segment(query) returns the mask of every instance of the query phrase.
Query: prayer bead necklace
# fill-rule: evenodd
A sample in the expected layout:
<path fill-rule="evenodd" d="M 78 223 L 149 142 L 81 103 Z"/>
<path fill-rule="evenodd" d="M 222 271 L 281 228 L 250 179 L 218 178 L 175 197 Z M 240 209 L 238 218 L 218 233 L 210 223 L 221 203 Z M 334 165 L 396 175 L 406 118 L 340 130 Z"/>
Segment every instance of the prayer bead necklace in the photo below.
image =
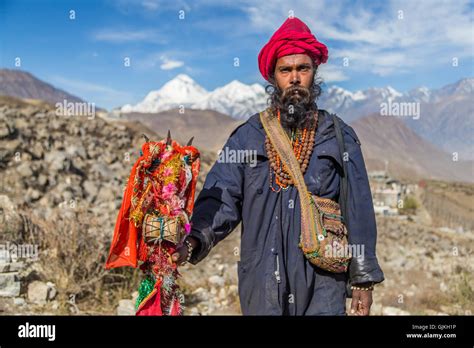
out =
<path fill-rule="evenodd" d="M 315 132 L 316 132 L 318 118 L 316 113 L 313 119 L 309 120 L 303 129 L 293 129 L 291 136 L 292 147 L 297 160 L 299 163 L 303 176 L 309 164 L 309 163 L 313 149 Z M 279 192 L 283 189 L 288 189 L 293 183 L 291 176 L 284 166 L 277 152 L 273 147 L 269 138 L 266 135 L 265 144 L 266 151 L 270 162 L 269 171 L 270 188 L 275 192 Z M 274 173 L 276 185 L 280 188 L 276 189 L 273 187 L 272 172 Z M 279 122 L 280 120 L 280 110 L 278 109 L 277 114 Z"/>

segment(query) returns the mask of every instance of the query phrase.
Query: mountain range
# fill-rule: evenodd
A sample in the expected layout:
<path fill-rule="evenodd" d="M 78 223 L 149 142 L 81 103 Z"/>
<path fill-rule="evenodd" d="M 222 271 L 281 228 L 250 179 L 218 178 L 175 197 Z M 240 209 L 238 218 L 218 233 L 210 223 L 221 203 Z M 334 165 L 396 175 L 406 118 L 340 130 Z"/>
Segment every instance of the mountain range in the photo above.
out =
<path fill-rule="evenodd" d="M 374 88 L 353 93 L 338 87 L 330 87 L 319 101 L 318 106 L 337 113 L 355 129 L 361 141 L 368 170 L 383 169 L 387 160 L 389 172 L 397 177 L 411 179 L 431 178 L 452 181 L 474 181 L 473 162 L 464 153 L 472 153 L 473 116 L 472 95 L 473 79 L 465 79 L 436 90 L 422 88 L 405 93 L 400 93 L 390 87 L 378 89 Z M 265 108 L 264 88 L 259 84 L 247 85 L 236 81 L 210 92 L 201 87 L 186 75 L 179 75 L 158 90 L 149 92 L 144 101 L 134 106 L 127 105 L 108 113 L 108 118 L 112 123 L 121 119 L 144 124 L 150 131 L 165 134 L 169 128 L 173 137 L 184 143 L 193 135 L 195 146 L 215 152 L 224 144 L 231 131 L 250 115 Z M 0 94 L 23 98 L 46 100 L 51 103 L 65 99 L 81 100 L 36 78 L 31 74 L 21 71 L 0 69 Z M 420 117 L 381 117 L 379 104 L 392 100 L 418 102 L 420 107 Z"/>
<path fill-rule="evenodd" d="M 474 160 L 474 91 L 474 78 L 466 78 L 438 89 L 418 88 L 402 93 L 389 86 L 381 88 L 371 88 L 361 91 L 351 92 L 337 86 L 330 86 L 321 96 L 318 101 L 318 107 L 337 114 L 348 123 L 367 115 L 381 112 L 381 106 L 388 103 L 401 107 L 412 104 L 420 111 L 418 115 L 398 115 L 409 128 L 425 139 L 451 154 L 455 153 L 460 158 L 466 160 Z M 177 108 L 185 108 L 199 110 L 213 110 L 239 120 L 243 120 L 266 107 L 268 97 L 263 86 L 257 84 L 247 85 L 235 80 L 226 85 L 209 92 L 187 75 L 180 74 L 157 90 L 149 92 L 147 96 L 140 102 L 134 105 L 127 104 L 118 109 L 122 113 L 138 112 L 143 113 L 156 113 Z"/>
<path fill-rule="evenodd" d="M 169 110 L 177 108 L 184 108 L 200 110 L 213 110 L 237 119 L 245 119 L 256 112 L 265 108 L 266 104 L 266 96 L 264 88 L 259 84 L 247 85 L 235 80 L 224 86 L 209 92 L 197 83 L 190 76 L 183 74 L 179 74 L 173 79 L 164 84 L 159 90 L 151 91 L 147 94 L 143 100 L 135 105 L 126 104 L 119 109 L 124 113 L 136 112 L 145 113 L 155 113 Z"/>

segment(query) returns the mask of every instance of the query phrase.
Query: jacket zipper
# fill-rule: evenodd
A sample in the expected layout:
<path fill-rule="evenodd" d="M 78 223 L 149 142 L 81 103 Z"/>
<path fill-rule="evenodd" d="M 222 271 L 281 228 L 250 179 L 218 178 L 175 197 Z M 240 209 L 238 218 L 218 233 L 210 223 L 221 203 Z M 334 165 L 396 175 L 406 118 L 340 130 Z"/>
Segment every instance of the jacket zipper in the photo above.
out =
<path fill-rule="evenodd" d="M 279 258 L 277 253 L 276 258 L 277 265 L 276 267 L 276 271 L 274 272 L 277 282 L 277 283 L 281 283 L 281 281 L 279 269 Z"/>

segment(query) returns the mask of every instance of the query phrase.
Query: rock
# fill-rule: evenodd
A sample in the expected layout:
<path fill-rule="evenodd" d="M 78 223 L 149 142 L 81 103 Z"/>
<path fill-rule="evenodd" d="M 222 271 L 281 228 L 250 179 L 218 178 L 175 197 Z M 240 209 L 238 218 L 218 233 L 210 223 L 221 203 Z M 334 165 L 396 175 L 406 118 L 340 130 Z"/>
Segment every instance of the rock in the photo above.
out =
<path fill-rule="evenodd" d="M 20 215 L 17 213 L 16 208 L 8 196 L 4 195 L 0 195 L 0 232 L 2 232 L 2 238 L 5 240 L 14 240 L 23 229 L 23 222 Z M 8 255 L 7 251 L 3 247 L 0 251 L 0 262 L 2 262 L 2 255 L 4 257 Z"/>
<path fill-rule="evenodd" d="M 97 181 L 87 180 L 85 182 L 84 180 L 83 187 L 86 195 L 86 199 L 90 202 L 92 202 L 96 196 L 99 190 L 99 185 Z"/>
<path fill-rule="evenodd" d="M 373 315 L 381 315 L 383 314 L 382 310 L 382 306 L 380 304 L 376 303 L 375 303 L 371 306 L 370 310 L 370 314 Z M 351 302 L 349 301 L 347 305 L 346 303 L 346 307 L 350 310 L 350 308 Z"/>
<path fill-rule="evenodd" d="M 196 289 L 192 292 L 193 295 L 197 295 L 196 296 L 200 301 L 204 301 L 208 299 L 209 298 L 209 294 L 206 289 L 200 287 Z"/>
<path fill-rule="evenodd" d="M 27 178 L 32 177 L 33 173 L 32 169 L 31 168 L 31 163 L 26 161 L 22 161 L 16 168 L 17 173 L 18 173 L 21 178 Z"/>
<path fill-rule="evenodd" d="M 43 146 L 38 142 L 36 142 L 33 146 L 28 149 L 28 150 L 36 159 L 40 159 L 43 158 L 44 152 Z"/>
<path fill-rule="evenodd" d="M 96 162 L 91 165 L 90 170 L 90 174 L 92 174 L 94 179 L 102 179 L 109 178 L 113 176 L 113 173 L 109 170 L 108 166 L 103 163 L 99 162 Z"/>
<path fill-rule="evenodd" d="M 26 203 L 30 203 L 36 201 L 42 197 L 42 193 L 39 191 L 30 187 L 29 187 L 26 192 L 25 195 L 24 200 Z"/>
<path fill-rule="evenodd" d="M 216 275 L 214 275 L 208 278 L 208 282 L 213 285 L 219 286 L 220 287 L 224 285 L 225 283 L 225 281 L 223 277 Z"/>
<path fill-rule="evenodd" d="M 21 113 L 23 115 L 27 117 L 25 118 L 30 118 L 32 116 L 37 112 L 37 108 L 33 106 L 28 106 L 24 108 L 22 108 Z"/>
<path fill-rule="evenodd" d="M 42 174 L 39 174 L 37 178 L 37 183 L 41 189 L 44 189 L 48 182 L 48 177 L 46 175 Z"/>
<path fill-rule="evenodd" d="M 5 124 L 7 123 L 2 122 L 1 124 L 0 122 L 0 139 L 8 137 L 9 135 L 13 133 L 13 130 L 10 129 L 9 125 Z"/>
<path fill-rule="evenodd" d="M 45 162 L 50 164 L 50 168 L 51 170 L 55 172 L 59 172 L 69 167 L 70 161 L 70 160 L 65 152 L 57 150 L 58 151 L 55 151 L 47 152 L 45 156 Z"/>
<path fill-rule="evenodd" d="M 9 251 L 4 249 L 1 249 L 0 252 L 0 263 L 1 261 L 2 265 L 9 264 L 11 261 L 11 257 Z M 7 266 L 3 266 L 1 267 L 5 267 Z"/>
<path fill-rule="evenodd" d="M 18 272 L 12 272 L 10 273 L 0 274 L 0 297 L 16 297 L 20 295 L 20 283 L 18 280 Z"/>
<path fill-rule="evenodd" d="M 134 291 L 132 294 L 132 299 L 133 303 L 136 303 L 136 301 L 139 295 L 139 292 L 138 291 Z"/>
<path fill-rule="evenodd" d="M 194 316 L 200 315 L 199 310 L 195 307 L 194 307 L 190 309 L 188 314 Z"/>
<path fill-rule="evenodd" d="M 382 308 L 382 315 L 388 315 L 386 316 L 395 315 L 410 315 L 410 313 L 401 309 L 394 307 L 387 306 Z"/>
<path fill-rule="evenodd" d="M 117 315 L 126 316 L 136 315 L 135 314 L 135 306 L 133 301 L 128 299 L 123 299 L 119 301 L 119 304 L 117 308 Z"/>
<path fill-rule="evenodd" d="M 235 264 L 233 264 L 225 268 L 223 275 L 226 283 L 231 284 L 237 284 L 238 280 L 237 271 L 237 265 Z"/>
<path fill-rule="evenodd" d="M 15 272 L 17 272 L 24 268 L 24 263 L 22 262 L 10 262 L 6 263 L 0 263 L 0 273 Z"/>
<path fill-rule="evenodd" d="M 426 309 L 424 312 L 425 315 L 439 315 L 443 316 L 444 315 L 448 315 L 448 314 L 434 310 L 430 309 Z"/>
<path fill-rule="evenodd" d="M 238 293 L 238 286 L 233 284 L 228 287 L 228 293 L 231 294 L 237 295 Z"/>
<path fill-rule="evenodd" d="M 1 146 L 4 147 L 7 156 L 9 157 L 14 155 L 17 154 L 15 153 L 20 151 L 20 148 L 22 144 L 21 140 L 17 139 L 14 140 L 5 142 L 7 143 Z"/>
<path fill-rule="evenodd" d="M 223 286 L 220 290 L 218 295 L 219 299 L 223 300 L 226 299 L 227 295 L 226 289 Z"/>
<path fill-rule="evenodd" d="M 81 145 L 71 145 L 67 147 L 66 148 L 66 153 L 68 156 L 68 158 L 72 158 L 73 159 L 77 157 L 79 157 L 86 160 L 87 156 L 85 148 Z"/>
<path fill-rule="evenodd" d="M 52 301 L 51 307 L 53 310 L 57 310 L 61 307 L 60 306 L 59 302 L 55 300 L 56 301 Z"/>
<path fill-rule="evenodd" d="M 48 298 L 49 290 L 49 288 L 47 284 L 43 282 L 39 281 L 34 281 L 28 285 L 28 294 L 27 292 L 29 302 L 36 304 L 42 305 L 45 304 Z"/>
<path fill-rule="evenodd" d="M 115 198 L 115 191 L 112 187 L 108 186 L 102 186 L 99 191 L 96 198 L 97 202 L 114 202 Z"/>
<path fill-rule="evenodd" d="M 48 296 L 47 300 L 51 301 L 52 300 L 56 297 L 57 293 L 57 290 L 55 284 L 51 282 L 47 282 L 46 284 L 48 288 Z"/>
<path fill-rule="evenodd" d="M 20 297 L 17 297 L 13 299 L 13 301 L 14 305 L 18 306 L 22 306 L 26 305 L 26 302 L 24 298 Z"/>

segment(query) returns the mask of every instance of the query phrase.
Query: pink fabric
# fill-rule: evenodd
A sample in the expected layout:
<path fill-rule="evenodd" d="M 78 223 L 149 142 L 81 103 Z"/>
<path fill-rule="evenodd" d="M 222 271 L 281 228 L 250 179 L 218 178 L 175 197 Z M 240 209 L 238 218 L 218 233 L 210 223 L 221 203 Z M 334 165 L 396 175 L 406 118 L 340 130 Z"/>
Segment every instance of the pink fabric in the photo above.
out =
<path fill-rule="evenodd" d="M 305 23 L 295 17 L 287 19 L 277 31 L 273 35 L 265 46 L 261 50 L 258 57 L 259 69 L 263 77 L 268 81 L 271 74 L 273 73 L 277 59 L 288 55 L 297 54 L 307 54 L 317 65 L 326 63 L 328 58 L 328 51 L 327 46 L 317 40 Z"/>

